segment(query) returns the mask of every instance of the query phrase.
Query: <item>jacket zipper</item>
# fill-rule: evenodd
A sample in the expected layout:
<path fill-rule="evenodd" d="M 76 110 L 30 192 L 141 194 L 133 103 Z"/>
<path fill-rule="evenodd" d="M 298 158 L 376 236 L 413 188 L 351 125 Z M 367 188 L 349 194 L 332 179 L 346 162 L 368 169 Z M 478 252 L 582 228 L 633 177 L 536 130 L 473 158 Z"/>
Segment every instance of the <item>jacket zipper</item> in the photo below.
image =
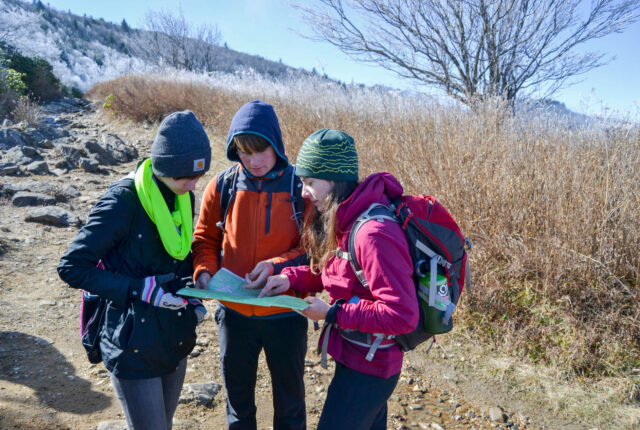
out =
<path fill-rule="evenodd" d="M 265 230 L 265 234 L 268 234 L 270 229 L 270 215 L 272 199 L 272 194 L 270 191 L 267 196 L 266 214 L 265 219 L 266 219 Z"/>

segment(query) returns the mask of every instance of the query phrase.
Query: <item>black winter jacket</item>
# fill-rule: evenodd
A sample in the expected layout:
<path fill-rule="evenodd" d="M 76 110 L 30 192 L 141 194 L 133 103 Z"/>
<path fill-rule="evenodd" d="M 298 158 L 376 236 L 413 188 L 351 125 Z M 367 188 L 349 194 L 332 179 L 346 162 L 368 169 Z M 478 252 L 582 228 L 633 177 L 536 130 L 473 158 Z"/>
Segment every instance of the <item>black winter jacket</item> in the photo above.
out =
<path fill-rule="evenodd" d="M 100 345 L 103 361 L 107 369 L 119 378 L 136 379 L 156 377 L 175 371 L 180 360 L 188 355 L 195 345 L 197 317 L 191 303 L 186 309 L 172 310 L 155 307 L 136 298 L 131 292 L 139 289 L 145 277 L 173 272 L 183 278 L 193 274 L 191 253 L 182 261 L 176 260 L 165 251 L 155 225 L 147 215 L 137 196 L 133 178 L 127 177 L 112 184 L 92 209 L 86 225 L 82 228 L 61 259 L 58 268 L 59 276 L 72 287 L 85 290 L 108 300 L 104 323 L 100 338 Z M 158 185 L 169 207 L 174 208 L 175 195 L 158 180 Z M 105 271 L 95 267 L 101 258 Z M 191 193 L 192 204 L 195 199 Z"/>

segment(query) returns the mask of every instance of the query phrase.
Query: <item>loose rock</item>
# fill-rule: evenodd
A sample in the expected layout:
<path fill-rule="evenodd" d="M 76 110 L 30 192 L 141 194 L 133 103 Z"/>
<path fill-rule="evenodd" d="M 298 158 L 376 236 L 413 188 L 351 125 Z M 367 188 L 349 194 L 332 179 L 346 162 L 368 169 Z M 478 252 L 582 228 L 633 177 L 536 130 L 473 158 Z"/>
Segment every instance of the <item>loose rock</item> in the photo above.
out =
<path fill-rule="evenodd" d="M 8 150 L 14 147 L 26 145 L 27 143 L 26 139 L 22 135 L 22 134 L 15 130 L 10 128 L 0 129 L 0 150 Z"/>
<path fill-rule="evenodd" d="M 6 175 L 6 176 L 18 174 L 20 170 L 18 165 L 14 163 L 8 162 L 10 163 L 0 163 L 0 175 Z"/>
<path fill-rule="evenodd" d="M 34 174 L 43 175 L 49 173 L 49 168 L 46 162 L 44 161 L 34 161 L 26 166 L 25 169 L 26 171 Z"/>
<path fill-rule="evenodd" d="M 126 430 L 128 429 L 126 421 L 122 420 L 118 421 L 106 421 L 100 422 L 96 428 L 96 430 Z"/>
<path fill-rule="evenodd" d="M 489 415 L 490 419 L 494 422 L 504 423 L 507 421 L 507 417 L 504 413 L 502 409 L 498 407 L 492 407 L 490 408 L 489 409 Z"/>
<path fill-rule="evenodd" d="M 6 160 L 20 165 L 24 165 L 32 163 L 38 157 L 37 154 L 33 155 L 33 148 L 25 149 L 29 147 L 19 146 L 15 146 L 6 152 Z"/>
<path fill-rule="evenodd" d="M 67 211 L 59 207 L 53 206 L 46 206 L 31 211 L 25 216 L 24 220 L 28 222 L 36 222 L 49 225 L 65 227 L 67 226 L 80 224 L 79 218 Z"/>
<path fill-rule="evenodd" d="M 181 404 L 194 402 L 198 405 L 205 406 L 211 406 L 215 397 L 221 390 L 221 385 L 214 382 L 208 382 L 204 383 L 200 383 L 186 384 L 183 386 L 179 401 Z"/>
<path fill-rule="evenodd" d="M 56 198 L 45 194 L 20 191 L 13 196 L 12 200 L 12 204 L 17 207 L 36 206 L 43 206 L 54 205 L 56 202 Z"/>

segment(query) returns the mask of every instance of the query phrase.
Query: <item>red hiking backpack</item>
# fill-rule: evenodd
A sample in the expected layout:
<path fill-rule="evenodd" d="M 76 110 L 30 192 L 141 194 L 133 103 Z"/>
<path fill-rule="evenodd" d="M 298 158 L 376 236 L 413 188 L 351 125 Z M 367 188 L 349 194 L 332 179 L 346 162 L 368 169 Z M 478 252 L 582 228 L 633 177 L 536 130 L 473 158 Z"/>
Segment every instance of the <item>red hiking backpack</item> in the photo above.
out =
<path fill-rule="evenodd" d="M 465 237 L 449 212 L 432 196 L 424 195 L 404 195 L 391 201 L 390 207 L 379 204 L 372 204 L 354 223 L 349 234 L 347 251 L 338 256 L 349 260 L 354 271 L 362 285 L 368 288 L 368 283 L 355 254 L 355 241 L 357 233 L 362 225 L 372 219 L 383 222 L 389 220 L 400 224 L 407 238 L 414 269 L 413 275 L 420 312 L 418 327 L 411 333 L 393 336 L 393 338 L 403 351 L 408 351 L 437 334 L 449 332 L 452 328 L 452 316 L 465 285 L 465 280 L 468 276 L 467 252 L 472 246 L 471 241 Z M 373 355 L 380 342 L 373 342 L 368 358 Z"/>

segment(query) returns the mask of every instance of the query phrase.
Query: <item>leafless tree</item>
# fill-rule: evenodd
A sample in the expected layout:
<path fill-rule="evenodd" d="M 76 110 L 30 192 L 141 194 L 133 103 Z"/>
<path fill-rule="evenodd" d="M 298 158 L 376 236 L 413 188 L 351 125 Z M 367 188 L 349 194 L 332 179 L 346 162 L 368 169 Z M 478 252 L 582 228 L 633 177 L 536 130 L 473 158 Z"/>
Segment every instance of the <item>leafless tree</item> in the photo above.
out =
<path fill-rule="evenodd" d="M 196 27 L 189 23 L 185 17 L 181 6 L 177 14 L 166 11 L 148 11 L 145 18 L 145 27 L 148 31 L 141 34 L 142 40 L 141 48 L 148 59 L 160 64 L 166 65 L 180 69 L 204 71 L 214 70 L 215 51 L 221 43 L 222 38 L 217 26 L 204 24 Z"/>
<path fill-rule="evenodd" d="M 540 90 L 547 96 L 568 84 L 569 79 L 607 63 L 613 58 L 601 53 L 577 51 L 576 47 L 588 41 L 621 31 L 638 19 L 640 0 L 593 0 L 589 3 L 578 0 L 317 0 L 314 6 L 296 6 L 312 30 L 311 39 L 328 42 L 360 60 L 377 64 L 402 76 L 435 86 L 468 105 L 483 96 L 501 96 L 512 102 L 524 90 Z"/>

